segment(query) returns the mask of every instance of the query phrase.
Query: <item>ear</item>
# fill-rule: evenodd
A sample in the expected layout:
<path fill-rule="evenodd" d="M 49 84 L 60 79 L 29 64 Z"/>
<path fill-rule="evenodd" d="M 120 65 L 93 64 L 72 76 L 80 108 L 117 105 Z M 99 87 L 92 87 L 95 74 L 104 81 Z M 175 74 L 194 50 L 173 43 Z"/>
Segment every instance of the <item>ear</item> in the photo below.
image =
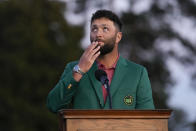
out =
<path fill-rule="evenodd" d="M 116 41 L 116 43 L 119 43 L 122 38 L 122 32 L 117 32 Z"/>

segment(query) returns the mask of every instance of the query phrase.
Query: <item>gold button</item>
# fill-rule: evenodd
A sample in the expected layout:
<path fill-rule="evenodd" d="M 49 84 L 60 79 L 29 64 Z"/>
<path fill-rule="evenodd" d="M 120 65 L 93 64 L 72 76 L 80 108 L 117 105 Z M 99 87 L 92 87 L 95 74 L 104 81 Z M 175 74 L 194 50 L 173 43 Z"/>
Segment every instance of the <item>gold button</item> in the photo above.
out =
<path fill-rule="evenodd" d="M 71 89 L 72 85 L 73 84 L 69 84 L 67 88 L 70 89 Z"/>

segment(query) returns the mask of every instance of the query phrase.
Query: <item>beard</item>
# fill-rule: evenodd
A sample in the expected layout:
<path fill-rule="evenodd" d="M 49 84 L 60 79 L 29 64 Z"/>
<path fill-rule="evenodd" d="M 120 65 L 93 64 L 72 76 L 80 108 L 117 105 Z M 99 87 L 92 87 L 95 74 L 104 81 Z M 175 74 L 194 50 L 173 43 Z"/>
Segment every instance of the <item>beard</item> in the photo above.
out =
<path fill-rule="evenodd" d="M 99 49 L 100 53 L 100 56 L 103 56 L 113 51 L 115 44 L 116 39 L 116 35 L 114 35 L 114 36 L 106 40 L 103 40 L 99 39 L 93 40 L 91 37 L 91 43 L 94 41 L 99 41 L 104 43 L 104 45 L 100 47 L 100 51 Z"/>
<path fill-rule="evenodd" d="M 108 43 L 104 42 L 104 47 L 103 45 L 100 49 L 100 56 L 103 56 L 113 51 L 113 49 L 115 45 L 114 43 Z"/>

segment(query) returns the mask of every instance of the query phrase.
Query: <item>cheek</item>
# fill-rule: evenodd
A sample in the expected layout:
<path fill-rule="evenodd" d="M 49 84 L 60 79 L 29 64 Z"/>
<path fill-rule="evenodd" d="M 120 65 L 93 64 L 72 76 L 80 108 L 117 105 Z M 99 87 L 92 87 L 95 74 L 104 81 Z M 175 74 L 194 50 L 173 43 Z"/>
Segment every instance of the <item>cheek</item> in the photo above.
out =
<path fill-rule="evenodd" d="M 93 40 L 95 39 L 95 35 L 91 34 L 90 35 L 90 39 Z"/>
<path fill-rule="evenodd" d="M 90 34 L 90 40 L 91 42 L 94 41 L 93 35 L 92 37 Z"/>

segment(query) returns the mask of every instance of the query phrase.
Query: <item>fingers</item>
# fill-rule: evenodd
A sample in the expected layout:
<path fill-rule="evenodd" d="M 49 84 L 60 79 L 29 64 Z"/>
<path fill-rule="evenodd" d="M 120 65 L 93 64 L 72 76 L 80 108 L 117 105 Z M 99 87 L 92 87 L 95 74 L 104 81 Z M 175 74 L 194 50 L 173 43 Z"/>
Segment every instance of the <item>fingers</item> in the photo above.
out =
<path fill-rule="evenodd" d="M 98 42 L 92 42 L 92 45 L 91 43 L 87 49 L 87 51 L 92 51 L 98 44 Z"/>
<path fill-rule="evenodd" d="M 98 42 L 96 42 L 91 44 L 94 44 L 89 52 L 89 58 L 94 62 L 97 57 L 99 56 L 100 52 L 101 51 L 99 51 L 101 47 L 100 46 L 99 44 L 98 46 Z"/>
<path fill-rule="evenodd" d="M 100 45 L 99 47 L 98 42 L 93 42 L 92 44 L 88 46 L 88 47 L 85 51 L 81 57 L 79 61 L 79 66 L 83 72 L 87 72 L 90 68 L 94 62 L 96 58 L 100 55 L 100 50 L 99 52 L 100 48 Z"/>
<path fill-rule="evenodd" d="M 100 51 L 97 52 L 93 55 L 91 59 L 92 59 L 94 62 L 99 55 L 100 55 Z"/>
<path fill-rule="evenodd" d="M 100 50 L 100 46 L 99 45 L 97 46 L 90 52 L 90 56 L 92 57 L 94 55 Z"/>
<path fill-rule="evenodd" d="M 95 55 L 98 51 L 100 49 L 100 45 L 99 47 L 98 42 L 92 42 L 91 46 L 90 44 L 89 46 L 86 50 L 84 54 L 86 54 L 84 55 L 91 59 L 91 57 Z"/>

